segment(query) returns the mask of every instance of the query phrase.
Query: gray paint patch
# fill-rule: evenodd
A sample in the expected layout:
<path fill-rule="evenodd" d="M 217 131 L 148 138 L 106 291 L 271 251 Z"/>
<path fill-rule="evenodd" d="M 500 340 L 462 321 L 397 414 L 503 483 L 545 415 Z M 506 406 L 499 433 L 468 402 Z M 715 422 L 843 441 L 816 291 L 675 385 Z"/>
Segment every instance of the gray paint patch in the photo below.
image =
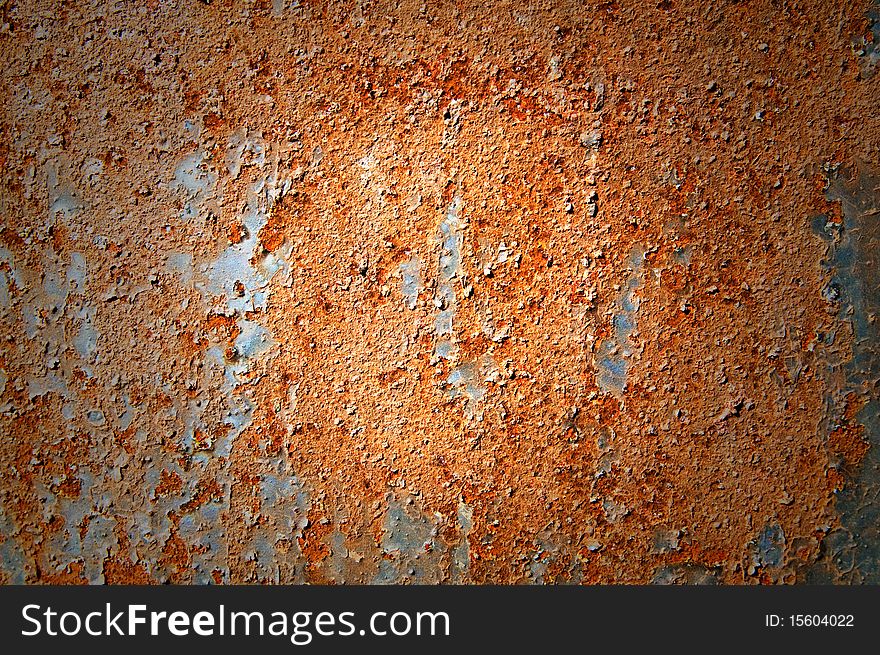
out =
<path fill-rule="evenodd" d="M 621 398 L 626 388 L 628 370 L 633 354 L 631 338 L 637 327 L 637 318 L 640 302 L 636 292 L 641 285 L 641 270 L 645 252 L 643 247 L 636 246 L 630 254 L 630 267 L 631 273 L 617 302 L 612 318 L 612 335 L 600 343 L 596 350 L 594 361 L 597 371 L 597 383 L 603 392 Z"/>

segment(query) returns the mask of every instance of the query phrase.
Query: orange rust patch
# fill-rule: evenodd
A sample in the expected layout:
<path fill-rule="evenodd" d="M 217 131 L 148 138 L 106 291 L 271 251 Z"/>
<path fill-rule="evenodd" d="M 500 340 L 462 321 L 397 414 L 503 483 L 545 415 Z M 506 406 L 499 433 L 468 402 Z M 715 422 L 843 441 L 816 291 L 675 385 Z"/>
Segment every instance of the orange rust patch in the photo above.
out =
<path fill-rule="evenodd" d="M 163 469 L 160 475 L 160 481 L 155 490 L 155 495 L 159 497 L 179 494 L 183 488 L 183 481 L 175 471 L 170 471 Z"/>

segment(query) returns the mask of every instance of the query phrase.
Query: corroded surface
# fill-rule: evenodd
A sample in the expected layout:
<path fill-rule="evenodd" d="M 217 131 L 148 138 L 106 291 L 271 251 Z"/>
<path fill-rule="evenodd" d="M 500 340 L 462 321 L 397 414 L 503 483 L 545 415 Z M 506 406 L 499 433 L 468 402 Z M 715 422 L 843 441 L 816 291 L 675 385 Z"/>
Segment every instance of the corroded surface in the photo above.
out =
<path fill-rule="evenodd" d="M 878 582 L 878 215 L 877 10 L 862 2 L 620 2 L 580 3 L 193 1 L 145 4 L 5 2 L 0 7 L 2 69 L 0 283 L 0 552 L 5 582 L 602 583 Z"/>

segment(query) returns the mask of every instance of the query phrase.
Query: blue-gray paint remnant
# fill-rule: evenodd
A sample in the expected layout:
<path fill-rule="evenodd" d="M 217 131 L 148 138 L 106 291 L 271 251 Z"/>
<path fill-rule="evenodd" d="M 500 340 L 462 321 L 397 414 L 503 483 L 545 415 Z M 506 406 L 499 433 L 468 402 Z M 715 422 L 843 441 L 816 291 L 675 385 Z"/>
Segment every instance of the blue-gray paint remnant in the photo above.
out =
<path fill-rule="evenodd" d="M 679 550 L 681 531 L 677 529 L 665 529 L 659 528 L 654 531 L 652 550 L 652 554 L 664 554 L 673 552 Z"/>
<path fill-rule="evenodd" d="M 880 584 L 880 401 L 877 384 L 880 377 L 880 355 L 876 317 L 880 312 L 880 214 L 880 194 L 877 175 L 865 173 L 829 170 L 826 197 L 829 201 L 841 203 L 842 225 L 830 220 L 824 214 L 813 218 L 812 225 L 815 233 L 827 242 L 827 252 L 821 266 L 831 275 L 823 294 L 825 299 L 837 308 L 835 328 L 831 333 L 822 335 L 826 380 L 825 417 L 820 429 L 826 437 L 836 429 L 851 423 L 846 416 L 848 397 L 857 399 L 860 407 L 855 418 L 869 447 L 861 462 L 831 462 L 840 467 L 848 480 L 836 498 L 836 509 L 840 518 L 840 528 L 832 530 L 823 540 L 820 558 L 808 573 L 807 581 Z M 852 349 L 844 349 L 837 342 L 852 333 Z"/>
<path fill-rule="evenodd" d="M 452 573 L 451 580 L 453 584 L 466 584 L 469 579 L 470 549 L 469 544 L 469 535 L 473 528 L 473 508 L 460 501 L 457 513 L 457 517 L 459 528 L 461 532 L 461 541 L 453 548 L 452 555 Z"/>
<path fill-rule="evenodd" d="M 186 222 L 197 217 L 200 211 L 201 203 L 211 192 L 217 180 L 217 176 L 208 163 L 203 152 L 199 150 L 183 158 L 174 169 L 173 185 L 184 192 L 185 199 L 181 219 Z"/>
<path fill-rule="evenodd" d="M 784 562 L 786 541 L 783 529 L 778 523 L 768 523 L 761 531 L 751 545 L 752 555 L 752 567 L 779 568 Z"/>
<path fill-rule="evenodd" d="M 352 571 L 352 555 L 347 546 L 346 539 L 346 535 L 336 528 L 331 535 L 329 544 L 330 554 L 326 561 L 327 578 L 335 584 L 343 584 L 348 580 L 355 579 L 355 575 Z"/>
<path fill-rule="evenodd" d="M 438 537 L 439 529 L 436 519 L 432 520 L 422 513 L 411 496 L 401 500 L 390 496 L 383 526 L 382 549 L 386 556 L 381 560 L 378 573 L 372 580 L 372 584 L 437 584 L 443 581 L 444 573 L 443 559 L 448 557 L 448 548 Z"/>
<path fill-rule="evenodd" d="M 309 524 L 308 514 L 311 507 L 311 496 L 308 489 L 288 467 L 282 459 L 278 459 L 261 475 L 260 492 L 260 508 L 257 514 L 246 513 L 246 522 L 252 527 L 242 555 L 246 562 L 251 562 L 257 581 L 279 583 L 284 579 L 299 583 L 305 583 L 304 569 L 305 563 L 297 541 Z"/>
<path fill-rule="evenodd" d="M 490 356 L 486 355 L 477 362 L 469 361 L 463 362 L 452 371 L 447 379 L 447 384 L 451 386 L 449 397 L 454 398 L 463 397 L 465 401 L 465 413 L 468 418 L 473 418 L 481 416 L 478 408 L 480 402 L 485 396 L 487 389 L 484 382 L 484 372 L 490 369 L 495 365 Z"/>
<path fill-rule="evenodd" d="M 0 563 L 2 567 L 0 571 L 0 579 L 3 583 L 20 585 L 25 584 L 28 567 L 24 552 L 16 536 L 18 531 L 14 523 L 10 518 L 2 505 L 0 505 Z"/>
<path fill-rule="evenodd" d="M 559 584 L 567 584 L 576 585 L 581 583 L 583 574 L 582 563 L 578 557 L 571 557 L 571 542 L 563 538 L 551 525 L 535 535 L 532 541 L 533 552 L 529 560 L 524 583 L 538 585 Z M 598 543 L 591 539 L 587 541 L 587 547 L 595 552 L 591 546 L 599 549 Z"/>
<path fill-rule="evenodd" d="M 421 291 L 422 283 L 420 268 L 421 262 L 417 256 L 412 255 L 410 259 L 400 265 L 400 271 L 402 278 L 401 291 L 404 301 L 405 306 L 410 310 L 414 310 L 417 304 L 419 292 Z"/>
<path fill-rule="evenodd" d="M 439 227 L 441 246 L 441 253 L 439 259 L 438 281 L 435 299 L 435 303 L 438 309 L 434 326 L 436 339 L 434 357 L 450 360 L 455 358 L 456 350 L 454 343 L 453 323 L 456 307 L 455 281 L 461 272 L 463 237 L 462 230 L 464 226 L 460 219 L 461 197 L 456 195 L 450 205 L 444 218 Z"/>
<path fill-rule="evenodd" d="M 637 292 L 642 283 L 641 272 L 645 251 L 642 246 L 635 246 L 631 252 L 629 262 L 631 272 L 617 301 L 612 320 L 612 335 L 600 342 L 595 354 L 595 364 L 597 371 L 597 384 L 604 393 L 613 395 L 619 398 L 623 396 L 627 382 L 627 375 L 633 354 L 631 339 L 637 328 L 637 315 L 640 303 Z"/>
<path fill-rule="evenodd" d="M 652 577 L 651 584 L 660 585 L 701 585 L 708 586 L 720 584 L 720 568 L 707 566 L 695 563 L 681 563 L 660 567 Z"/>
<path fill-rule="evenodd" d="M 118 541 L 115 534 L 115 520 L 105 516 L 109 504 L 106 495 L 101 493 L 100 485 L 90 471 L 81 468 L 76 477 L 80 480 L 80 492 L 76 500 L 57 495 L 38 482 L 35 491 L 43 506 L 44 520 L 61 517 L 63 521 L 62 529 L 50 537 L 44 545 L 41 555 L 40 569 L 50 573 L 60 573 L 76 562 L 82 562 L 85 576 L 89 584 L 104 584 L 103 565 L 105 557 L 117 553 Z M 83 528 L 87 519 L 88 523 L 83 534 Z"/>
<path fill-rule="evenodd" d="M 869 28 L 872 34 L 872 38 L 868 42 L 862 35 L 852 41 L 857 54 L 861 59 L 862 74 L 867 78 L 872 77 L 876 72 L 877 68 L 880 63 L 880 3 L 873 2 L 866 13 Z"/>

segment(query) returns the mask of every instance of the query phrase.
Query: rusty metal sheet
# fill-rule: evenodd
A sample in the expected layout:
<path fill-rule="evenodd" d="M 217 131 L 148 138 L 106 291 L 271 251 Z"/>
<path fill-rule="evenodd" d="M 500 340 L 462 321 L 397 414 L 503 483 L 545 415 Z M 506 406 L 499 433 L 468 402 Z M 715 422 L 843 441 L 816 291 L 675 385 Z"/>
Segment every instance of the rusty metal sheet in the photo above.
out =
<path fill-rule="evenodd" d="M 95 3 L 0 2 L 0 164 L 0 578 L 7 583 L 649 583 L 880 583 L 878 416 L 878 113 L 876 109 L 880 10 L 864 2 L 442 2 L 300 1 Z"/>

